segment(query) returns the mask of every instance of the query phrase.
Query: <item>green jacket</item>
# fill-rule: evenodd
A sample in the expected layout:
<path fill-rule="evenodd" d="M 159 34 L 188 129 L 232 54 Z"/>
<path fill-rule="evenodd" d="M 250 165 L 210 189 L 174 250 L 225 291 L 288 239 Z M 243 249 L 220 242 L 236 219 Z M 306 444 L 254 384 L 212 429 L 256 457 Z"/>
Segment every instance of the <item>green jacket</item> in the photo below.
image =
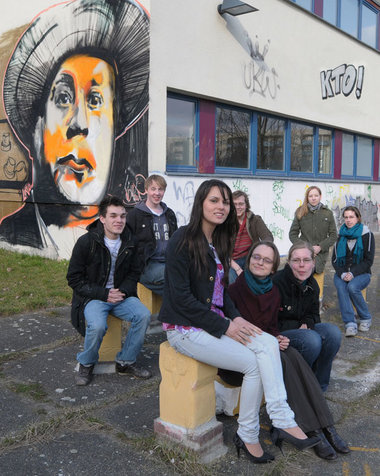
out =
<path fill-rule="evenodd" d="M 299 220 L 295 214 L 295 216 L 289 232 L 289 239 L 294 245 L 298 240 L 306 241 L 314 245 L 318 245 L 322 248 L 320 252 L 316 257 L 316 262 L 315 273 L 323 273 L 325 266 L 328 257 L 329 249 L 337 240 L 337 233 L 336 226 L 332 211 L 324 205 L 317 211 L 310 211 Z"/>

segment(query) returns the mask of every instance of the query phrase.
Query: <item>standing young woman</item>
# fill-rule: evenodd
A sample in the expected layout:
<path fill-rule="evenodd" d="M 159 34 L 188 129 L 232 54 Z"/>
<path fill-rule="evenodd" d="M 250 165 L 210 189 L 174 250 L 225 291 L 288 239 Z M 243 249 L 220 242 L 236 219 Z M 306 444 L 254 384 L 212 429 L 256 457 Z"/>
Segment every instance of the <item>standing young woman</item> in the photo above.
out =
<path fill-rule="evenodd" d="M 289 339 L 278 332 L 277 318 L 281 300 L 277 287 L 272 285 L 271 275 L 277 271 L 280 260 L 279 252 L 273 242 L 255 242 L 249 251 L 244 271 L 227 290 L 232 300 L 245 319 L 263 330 L 275 336 L 278 340 L 288 403 L 295 414 L 295 419 L 305 433 L 320 436 L 320 441 L 314 448 L 315 453 L 321 458 L 331 460 L 338 458 L 336 452 L 349 453 L 349 448 L 336 431 L 333 418 L 330 412 L 319 384 L 311 369 L 296 349 L 289 346 Z M 220 369 L 219 374 L 225 382 L 231 385 L 240 386 L 242 381 L 242 374 Z"/>
<path fill-rule="evenodd" d="M 328 257 L 329 249 L 335 243 L 337 236 L 336 226 L 332 212 L 321 202 L 322 194 L 320 188 L 316 186 L 311 186 L 306 191 L 304 200 L 301 206 L 296 210 L 294 219 L 289 232 L 289 239 L 294 244 L 299 241 L 309 242 L 313 246 L 315 257 L 315 264 L 314 277 L 317 281 L 320 288 L 320 304 L 322 304 L 323 297 L 324 269 Z"/>
<path fill-rule="evenodd" d="M 296 424 L 293 413 L 287 403 L 277 340 L 241 317 L 229 297 L 224 286 L 224 274 L 228 274 L 233 239 L 237 226 L 236 213 L 232 200 L 232 194 L 227 185 L 218 180 L 209 180 L 202 183 L 196 193 L 189 224 L 176 231 L 168 243 L 163 302 L 159 317 L 164 325 L 170 345 L 179 352 L 210 365 L 244 373 L 240 402 L 239 427 L 234 439 L 238 454 L 243 450 L 253 463 L 265 463 L 275 458 L 268 453 L 264 452 L 259 441 L 259 412 L 262 395 L 264 389 L 268 413 L 273 423 L 272 438 L 277 445 L 284 439 L 300 449 L 312 447 L 320 441 L 318 437 L 308 437 Z"/>
<path fill-rule="evenodd" d="M 361 223 L 361 214 L 357 207 L 349 206 L 343 210 L 343 217 L 345 222 L 339 230 L 339 237 L 333 251 L 332 262 L 336 272 L 334 276 L 334 281 L 337 291 L 340 309 L 346 330 L 345 337 L 355 336 L 357 333 L 357 326 L 354 311 L 352 304 L 353 303 L 356 309 L 360 319 L 359 330 L 363 332 L 369 331 L 372 320 L 367 304 L 361 292 L 364 289 L 369 285 L 371 276 L 371 267 L 374 261 L 375 243 L 373 235 L 367 227 Z"/>
<path fill-rule="evenodd" d="M 324 392 L 328 387 L 333 360 L 340 347 L 341 339 L 341 333 L 338 327 L 330 323 L 321 323 L 319 312 L 319 289 L 318 284 L 312 275 L 315 263 L 314 249 L 310 243 L 304 242 L 298 242 L 290 248 L 288 255 L 288 262 L 283 269 L 274 275 L 273 281 L 279 289 L 281 297 L 281 305 L 278 317 L 279 331 L 290 339 L 290 345 L 296 348 L 313 370 Z"/>

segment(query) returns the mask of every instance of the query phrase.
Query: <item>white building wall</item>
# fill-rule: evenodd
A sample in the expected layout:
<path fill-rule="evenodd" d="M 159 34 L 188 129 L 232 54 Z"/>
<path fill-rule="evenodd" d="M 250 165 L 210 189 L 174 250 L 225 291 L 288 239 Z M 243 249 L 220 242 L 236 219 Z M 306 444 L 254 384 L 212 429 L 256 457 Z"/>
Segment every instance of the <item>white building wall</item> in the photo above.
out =
<path fill-rule="evenodd" d="M 151 0 L 151 50 L 149 170 L 164 173 L 166 168 L 166 99 L 168 90 L 264 111 L 375 137 L 380 137 L 379 114 L 380 94 L 377 82 L 380 72 L 380 54 L 287 0 L 248 0 L 260 11 L 237 17 L 219 16 L 217 6 L 222 0 Z M 273 233 L 281 254 L 285 254 L 289 247 L 288 232 L 296 209 L 301 203 L 307 187 L 316 183 L 322 190 L 324 203 L 333 209 L 337 220 L 346 204 L 359 204 L 373 231 L 378 231 L 378 203 L 380 199 L 380 186 L 376 184 L 353 184 L 312 180 L 264 179 L 256 177 L 230 178 L 222 176 L 233 190 L 241 189 L 249 193 L 253 211 L 261 215 Z M 355 85 L 350 95 L 335 94 L 335 82 L 330 81 L 335 96 L 322 100 L 320 71 L 333 70 L 343 64 L 364 67 L 364 80 L 357 98 Z M 179 224 L 187 223 L 197 186 L 207 177 L 167 176 L 168 186 L 165 201 L 176 211 Z"/>

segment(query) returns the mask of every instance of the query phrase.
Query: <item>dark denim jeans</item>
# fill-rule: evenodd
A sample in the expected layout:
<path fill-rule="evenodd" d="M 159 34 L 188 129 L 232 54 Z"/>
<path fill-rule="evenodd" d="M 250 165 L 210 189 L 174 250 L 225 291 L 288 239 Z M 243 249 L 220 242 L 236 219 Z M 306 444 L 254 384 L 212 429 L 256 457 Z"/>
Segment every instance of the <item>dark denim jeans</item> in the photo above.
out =
<path fill-rule="evenodd" d="M 290 339 L 290 345 L 298 350 L 309 365 L 313 370 L 321 387 L 322 391 L 326 391 L 329 384 L 332 362 L 340 347 L 341 341 L 341 332 L 338 327 L 330 323 L 316 323 L 314 330 L 308 329 L 294 329 L 280 332 Z"/>

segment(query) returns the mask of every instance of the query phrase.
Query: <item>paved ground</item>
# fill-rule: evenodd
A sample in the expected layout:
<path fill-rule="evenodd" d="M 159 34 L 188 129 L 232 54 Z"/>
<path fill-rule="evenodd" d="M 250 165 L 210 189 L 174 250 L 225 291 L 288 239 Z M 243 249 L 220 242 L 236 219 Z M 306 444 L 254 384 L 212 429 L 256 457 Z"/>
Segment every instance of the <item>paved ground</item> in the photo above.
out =
<path fill-rule="evenodd" d="M 11 476 L 144 475 L 171 475 L 178 474 L 211 475 L 227 474 L 242 475 L 315 475 L 374 476 L 380 474 L 380 384 L 380 292 L 379 285 L 380 255 L 380 234 L 376 238 L 378 250 L 368 297 L 374 320 L 370 333 L 348 339 L 343 337 L 342 347 L 334 363 L 331 385 L 326 395 L 340 434 L 350 443 L 352 453 L 329 463 L 317 458 L 311 450 L 300 453 L 285 445 L 284 457 L 269 441 L 269 423 L 266 413 L 262 410 L 262 441 L 277 456 L 274 464 L 259 466 L 253 465 L 243 456 L 238 460 L 231 442 L 237 426 L 235 418 L 219 417 L 223 422 L 228 453 L 212 465 L 201 465 L 182 451 L 169 450 L 156 442 L 153 433 L 153 420 L 159 415 L 158 392 L 160 377 L 158 365 L 159 344 L 165 339 L 162 332 L 148 335 L 140 361 L 152 369 L 154 376 L 149 382 L 118 375 L 97 375 L 90 386 L 82 388 L 74 385 L 75 356 L 82 342 L 69 323 L 69 309 L 65 308 L 1 318 L 0 353 L 0 476 Z M 342 328 L 332 279 L 333 273 L 330 267 L 326 272 L 325 287 L 326 309 L 321 320 L 333 322 Z"/>

